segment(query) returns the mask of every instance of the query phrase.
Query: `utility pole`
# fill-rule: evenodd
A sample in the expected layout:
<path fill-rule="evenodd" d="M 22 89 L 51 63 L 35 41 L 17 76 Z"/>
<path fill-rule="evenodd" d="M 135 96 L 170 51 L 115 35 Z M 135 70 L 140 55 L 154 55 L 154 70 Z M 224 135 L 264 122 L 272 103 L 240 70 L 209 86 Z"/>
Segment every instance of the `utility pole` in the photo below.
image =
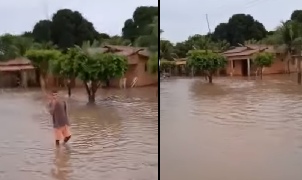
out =
<path fill-rule="evenodd" d="M 43 3 L 44 8 L 44 12 L 47 20 L 50 20 L 48 10 L 48 0 L 45 0 Z"/>
<path fill-rule="evenodd" d="M 211 31 L 208 18 L 208 14 L 206 14 L 206 19 L 209 32 L 210 35 L 211 33 Z"/>

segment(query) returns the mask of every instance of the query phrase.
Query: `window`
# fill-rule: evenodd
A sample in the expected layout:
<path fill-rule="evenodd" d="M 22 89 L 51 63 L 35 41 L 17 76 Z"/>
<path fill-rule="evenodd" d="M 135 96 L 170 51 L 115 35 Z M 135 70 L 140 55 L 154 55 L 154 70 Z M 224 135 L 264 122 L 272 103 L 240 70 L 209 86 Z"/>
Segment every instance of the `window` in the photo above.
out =
<path fill-rule="evenodd" d="M 235 68 L 235 61 L 232 61 L 233 68 Z"/>
<path fill-rule="evenodd" d="M 146 62 L 145 67 L 145 72 L 148 71 L 148 67 Z"/>

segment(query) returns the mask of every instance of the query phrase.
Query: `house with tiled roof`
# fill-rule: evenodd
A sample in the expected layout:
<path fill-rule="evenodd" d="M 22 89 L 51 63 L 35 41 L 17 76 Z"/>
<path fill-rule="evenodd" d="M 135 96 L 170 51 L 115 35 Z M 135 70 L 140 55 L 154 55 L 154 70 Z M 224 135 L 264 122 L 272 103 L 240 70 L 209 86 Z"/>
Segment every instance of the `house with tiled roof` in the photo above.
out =
<path fill-rule="evenodd" d="M 297 60 L 294 59 L 289 62 L 289 67 L 288 64 L 287 57 L 285 57 L 285 54 L 281 51 L 272 46 L 264 45 L 245 45 L 247 46 L 240 47 L 236 47 L 230 50 L 224 52 L 223 55 L 227 58 L 228 62 L 227 66 L 225 70 L 225 71 L 227 75 L 236 76 L 250 76 L 255 74 L 256 72 L 256 68 L 253 64 L 253 60 L 252 62 L 253 57 L 259 53 L 264 52 L 269 52 L 274 54 L 275 58 L 273 64 L 269 67 L 264 68 L 263 74 L 278 74 L 285 73 L 289 71 L 291 72 L 295 72 L 296 70 L 297 64 Z"/>
<path fill-rule="evenodd" d="M 31 85 L 35 84 L 36 78 L 36 73 L 35 68 L 34 68 L 29 60 L 25 58 L 17 58 L 9 61 L 4 62 L 0 62 L 0 87 L 9 87 L 20 86 L 27 87 L 29 83 L 30 86 Z"/>
<path fill-rule="evenodd" d="M 153 85 L 158 83 L 158 74 L 150 74 L 147 69 L 147 66 L 150 55 L 150 52 L 145 48 L 141 47 L 119 46 L 110 45 L 106 45 L 101 47 L 87 49 L 91 53 L 113 53 L 121 55 L 126 56 L 128 61 L 128 68 L 126 73 L 123 78 L 125 80 L 127 88 L 132 86 L 134 81 L 136 82 L 134 86 L 144 86 Z M 119 87 L 120 85 L 120 79 L 112 79 L 109 83 L 110 88 L 111 87 Z M 79 83 L 80 86 L 83 83 Z"/>

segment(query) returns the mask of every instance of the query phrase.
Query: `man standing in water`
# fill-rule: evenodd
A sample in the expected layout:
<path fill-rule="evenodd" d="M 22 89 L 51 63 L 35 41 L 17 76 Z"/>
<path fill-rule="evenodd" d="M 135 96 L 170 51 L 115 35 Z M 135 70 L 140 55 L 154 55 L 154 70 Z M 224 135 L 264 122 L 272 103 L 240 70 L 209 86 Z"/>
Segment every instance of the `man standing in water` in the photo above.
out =
<path fill-rule="evenodd" d="M 58 96 L 58 92 L 57 90 L 53 90 L 51 95 L 50 100 L 48 104 L 49 111 L 52 116 L 54 132 L 55 134 L 55 142 L 58 147 L 60 145 L 60 141 L 63 140 L 65 144 L 66 143 L 70 140 L 71 136 L 71 134 L 69 128 L 70 124 L 68 118 L 67 106 L 66 102 L 59 99 Z"/>

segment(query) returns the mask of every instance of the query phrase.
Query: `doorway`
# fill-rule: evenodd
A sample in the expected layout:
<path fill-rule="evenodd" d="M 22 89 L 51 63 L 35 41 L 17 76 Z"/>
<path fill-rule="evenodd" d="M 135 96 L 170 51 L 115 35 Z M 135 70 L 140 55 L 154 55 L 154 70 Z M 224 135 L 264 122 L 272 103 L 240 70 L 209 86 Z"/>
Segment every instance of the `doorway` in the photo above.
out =
<path fill-rule="evenodd" d="M 243 76 L 247 76 L 248 74 L 248 70 L 247 72 L 248 65 L 247 60 L 241 60 L 241 68 L 242 74 Z"/>

